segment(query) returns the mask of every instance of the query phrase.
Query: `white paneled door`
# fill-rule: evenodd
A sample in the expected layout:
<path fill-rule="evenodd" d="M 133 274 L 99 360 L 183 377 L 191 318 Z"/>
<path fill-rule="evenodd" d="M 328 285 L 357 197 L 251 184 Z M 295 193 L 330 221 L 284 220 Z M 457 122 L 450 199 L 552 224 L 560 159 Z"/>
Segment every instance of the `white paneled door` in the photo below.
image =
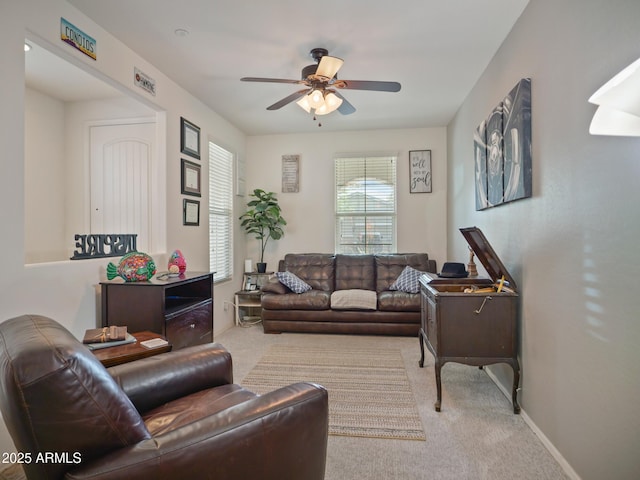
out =
<path fill-rule="evenodd" d="M 137 247 L 139 251 L 147 251 L 150 246 L 151 218 L 151 201 L 152 175 L 155 139 L 155 123 L 122 123 L 90 127 L 91 233 L 100 234 L 137 234 Z"/>

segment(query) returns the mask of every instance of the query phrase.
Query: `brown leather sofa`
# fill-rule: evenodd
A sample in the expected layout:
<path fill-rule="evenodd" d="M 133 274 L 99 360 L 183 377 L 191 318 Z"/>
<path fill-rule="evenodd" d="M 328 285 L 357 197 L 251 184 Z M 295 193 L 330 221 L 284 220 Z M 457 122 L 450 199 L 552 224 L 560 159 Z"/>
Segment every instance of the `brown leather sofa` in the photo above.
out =
<path fill-rule="evenodd" d="M 327 391 L 318 385 L 299 383 L 260 396 L 232 383 L 232 357 L 221 345 L 211 343 L 167 353 L 105 369 L 92 353 L 59 324 L 47 317 L 27 315 L 0 323 L 0 409 L 29 479 L 252 479 L 324 479 L 328 425 Z"/>
<path fill-rule="evenodd" d="M 407 266 L 423 272 L 436 272 L 436 261 L 429 259 L 426 253 L 400 254 L 345 255 L 341 254 L 288 254 L 279 263 L 279 271 L 293 273 L 313 288 L 305 293 L 295 293 L 273 276 L 262 288 L 261 302 L 264 333 L 298 332 L 398 335 L 417 336 L 420 325 L 420 294 L 389 289 Z M 342 305 L 339 310 L 332 302 L 333 292 L 345 290 L 369 292 L 375 292 L 374 309 L 349 308 Z"/>

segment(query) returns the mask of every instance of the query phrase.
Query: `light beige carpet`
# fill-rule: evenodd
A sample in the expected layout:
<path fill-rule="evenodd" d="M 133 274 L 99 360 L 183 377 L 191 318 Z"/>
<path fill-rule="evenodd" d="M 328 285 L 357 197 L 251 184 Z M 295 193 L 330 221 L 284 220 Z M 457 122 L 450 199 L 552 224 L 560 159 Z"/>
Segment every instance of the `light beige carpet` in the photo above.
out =
<path fill-rule="evenodd" d="M 319 348 L 288 345 L 272 345 L 242 382 L 243 386 L 259 394 L 263 394 L 289 384 L 301 381 L 315 382 L 324 386 L 329 391 L 329 435 L 415 440 L 426 440 L 425 434 L 400 350 L 394 349 Z"/>

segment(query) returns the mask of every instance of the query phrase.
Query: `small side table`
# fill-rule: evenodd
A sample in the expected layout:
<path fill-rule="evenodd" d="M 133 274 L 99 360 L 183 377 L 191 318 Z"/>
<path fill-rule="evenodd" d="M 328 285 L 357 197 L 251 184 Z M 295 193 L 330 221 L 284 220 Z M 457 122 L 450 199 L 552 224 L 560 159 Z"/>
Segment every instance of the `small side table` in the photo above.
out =
<path fill-rule="evenodd" d="M 245 272 L 243 277 L 242 292 L 257 290 L 259 291 L 265 283 L 267 283 L 274 272 L 269 271 L 269 272 L 260 273 L 254 272 Z"/>
<path fill-rule="evenodd" d="M 240 325 L 244 322 L 258 322 L 261 318 L 261 290 L 243 290 L 235 292 L 235 324 Z"/>
<path fill-rule="evenodd" d="M 170 351 L 173 345 L 169 344 L 153 348 L 147 348 L 141 345 L 140 342 L 156 338 L 165 338 L 156 333 L 148 331 L 132 333 L 138 342 L 117 346 L 104 348 L 92 351 L 92 352 L 100 361 L 105 367 L 109 367 L 141 359 Z"/>
<path fill-rule="evenodd" d="M 235 314 L 235 326 L 241 325 L 246 322 L 248 324 L 257 323 L 261 321 L 261 289 L 264 284 L 268 282 L 273 273 L 272 271 L 263 273 L 251 272 L 245 272 L 243 278 L 242 290 L 236 292 L 234 300 Z"/>

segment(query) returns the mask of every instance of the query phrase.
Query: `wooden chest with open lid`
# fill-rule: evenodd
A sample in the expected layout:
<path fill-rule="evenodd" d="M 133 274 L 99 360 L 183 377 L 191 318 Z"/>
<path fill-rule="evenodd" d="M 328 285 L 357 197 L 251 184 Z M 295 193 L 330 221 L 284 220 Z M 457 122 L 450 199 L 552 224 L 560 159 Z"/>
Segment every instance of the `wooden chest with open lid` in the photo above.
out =
<path fill-rule="evenodd" d="M 441 278 L 432 274 L 425 274 L 420 279 L 421 305 L 421 325 L 419 336 L 421 353 L 420 367 L 424 367 L 424 344 L 434 356 L 437 392 L 436 411 L 441 411 L 441 370 L 445 363 L 453 362 L 481 367 L 497 363 L 508 363 L 513 370 L 512 398 L 514 413 L 520 413 L 517 397 L 520 370 L 517 354 L 517 319 L 519 295 L 514 281 L 481 231 L 476 227 L 459 229 L 491 278 Z"/>

